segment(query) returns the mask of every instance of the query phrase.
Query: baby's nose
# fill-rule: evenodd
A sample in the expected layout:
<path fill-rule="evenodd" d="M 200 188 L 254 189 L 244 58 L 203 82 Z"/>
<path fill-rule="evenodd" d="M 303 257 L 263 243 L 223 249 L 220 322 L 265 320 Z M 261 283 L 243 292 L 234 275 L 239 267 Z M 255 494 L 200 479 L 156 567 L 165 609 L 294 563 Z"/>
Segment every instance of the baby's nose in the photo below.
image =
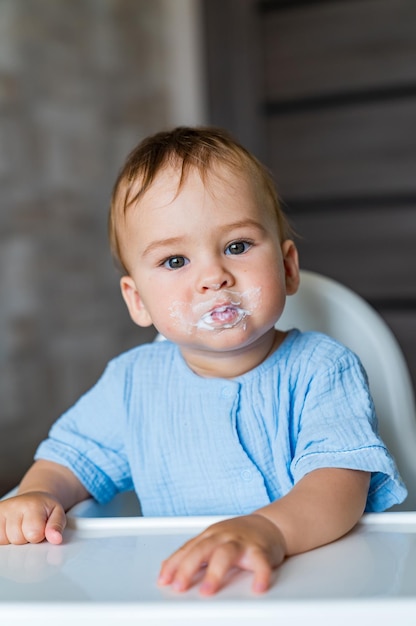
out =
<path fill-rule="evenodd" d="M 201 292 L 211 291 L 215 292 L 225 288 L 230 288 L 234 283 L 232 276 L 227 274 L 223 272 L 221 276 L 209 277 L 203 278 L 199 281 L 198 288 Z"/>
<path fill-rule="evenodd" d="M 233 275 L 221 260 L 211 256 L 203 261 L 205 262 L 200 266 L 197 281 L 197 287 L 201 292 L 214 291 L 212 292 L 218 291 L 224 288 L 233 286 L 235 281 Z"/>
<path fill-rule="evenodd" d="M 215 281 L 209 280 L 201 281 L 200 286 L 202 291 L 206 292 L 207 291 L 218 291 L 222 289 L 231 287 L 233 282 L 231 278 L 232 277 L 224 276 L 223 280 L 219 281 Z"/>

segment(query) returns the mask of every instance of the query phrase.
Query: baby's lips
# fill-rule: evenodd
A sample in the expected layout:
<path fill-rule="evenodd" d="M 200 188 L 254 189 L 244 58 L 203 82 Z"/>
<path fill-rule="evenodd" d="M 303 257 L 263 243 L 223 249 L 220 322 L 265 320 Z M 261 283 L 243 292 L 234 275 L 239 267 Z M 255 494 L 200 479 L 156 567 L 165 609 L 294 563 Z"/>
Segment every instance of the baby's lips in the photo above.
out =
<path fill-rule="evenodd" d="M 228 305 L 222 305 L 209 311 L 202 315 L 197 325 L 199 328 L 220 329 L 232 328 L 242 321 L 246 316 L 250 314 L 249 312 L 229 303 Z"/>
<path fill-rule="evenodd" d="M 230 304 L 228 305 L 223 305 L 217 306 L 211 309 L 202 315 L 200 319 L 209 324 L 214 325 L 217 321 L 221 321 L 226 318 L 230 319 L 234 317 L 238 312 L 238 307 Z"/>
<path fill-rule="evenodd" d="M 242 311 L 238 307 L 231 305 L 226 305 L 217 308 L 210 312 L 210 317 L 214 322 L 227 323 L 234 321 L 236 317 L 241 315 Z"/>

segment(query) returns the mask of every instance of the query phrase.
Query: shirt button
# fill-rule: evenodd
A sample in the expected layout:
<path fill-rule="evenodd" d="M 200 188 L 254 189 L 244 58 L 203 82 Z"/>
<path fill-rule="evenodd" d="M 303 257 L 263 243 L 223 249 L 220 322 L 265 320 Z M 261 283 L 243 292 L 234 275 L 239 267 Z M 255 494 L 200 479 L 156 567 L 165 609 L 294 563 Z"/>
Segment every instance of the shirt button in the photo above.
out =
<path fill-rule="evenodd" d="M 223 387 L 222 391 L 221 393 L 223 397 L 228 398 L 232 396 L 233 394 L 233 389 L 230 387 Z"/>
<path fill-rule="evenodd" d="M 247 469 L 241 472 L 241 476 L 244 481 L 249 482 L 253 479 L 252 471 L 251 471 Z"/>

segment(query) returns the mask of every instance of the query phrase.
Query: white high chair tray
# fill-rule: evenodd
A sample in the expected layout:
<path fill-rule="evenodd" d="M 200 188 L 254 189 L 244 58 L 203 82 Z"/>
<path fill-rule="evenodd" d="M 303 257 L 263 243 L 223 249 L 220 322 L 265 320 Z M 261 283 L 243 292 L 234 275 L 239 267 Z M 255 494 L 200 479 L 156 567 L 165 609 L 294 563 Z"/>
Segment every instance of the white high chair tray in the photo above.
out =
<path fill-rule="evenodd" d="M 127 499 L 117 511 L 117 502 L 106 509 L 89 501 L 75 507 L 70 515 L 62 546 L 45 544 L 0 547 L 0 623 L 9 626 L 28 624 L 35 626 L 56 620 L 61 626 L 96 623 L 101 626 L 149 624 L 153 626 L 181 624 L 216 625 L 297 624 L 342 626 L 375 623 L 379 626 L 395 623 L 405 626 L 416 625 L 416 512 L 401 512 L 366 515 L 353 532 L 335 543 L 289 559 L 274 573 L 272 589 L 266 594 L 258 597 L 250 591 L 251 574 L 236 573 L 225 588 L 214 597 L 202 599 L 196 587 L 182 595 L 156 585 L 156 579 L 161 561 L 186 540 L 219 518 L 146 518 L 129 516 L 137 505 Z M 117 518 L 110 516 L 115 505 Z"/>

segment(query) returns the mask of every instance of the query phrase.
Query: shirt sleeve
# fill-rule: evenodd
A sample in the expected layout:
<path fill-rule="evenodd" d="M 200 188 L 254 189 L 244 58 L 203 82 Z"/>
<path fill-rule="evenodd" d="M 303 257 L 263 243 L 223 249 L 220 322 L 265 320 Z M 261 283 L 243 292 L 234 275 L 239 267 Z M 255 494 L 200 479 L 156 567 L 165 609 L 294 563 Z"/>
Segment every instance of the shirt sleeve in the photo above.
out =
<path fill-rule="evenodd" d="M 332 365 L 326 368 L 310 380 L 306 393 L 299 428 L 297 443 L 291 469 L 296 482 L 312 470 L 325 467 L 347 468 L 371 472 L 371 480 L 365 511 L 382 511 L 403 501 L 408 493 L 400 477 L 394 461 L 379 436 L 374 406 L 369 390 L 366 375 L 358 358 L 348 350 Z"/>
<path fill-rule="evenodd" d="M 71 470 L 95 499 L 100 502 L 107 502 L 118 492 L 133 489 L 130 470 L 124 444 L 126 424 L 126 396 L 128 395 L 127 378 L 114 361 L 109 363 L 105 371 L 99 380 L 76 404 L 60 417 L 50 430 L 48 438 L 40 444 L 35 454 L 35 459 L 49 460 L 65 466 Z"/>

